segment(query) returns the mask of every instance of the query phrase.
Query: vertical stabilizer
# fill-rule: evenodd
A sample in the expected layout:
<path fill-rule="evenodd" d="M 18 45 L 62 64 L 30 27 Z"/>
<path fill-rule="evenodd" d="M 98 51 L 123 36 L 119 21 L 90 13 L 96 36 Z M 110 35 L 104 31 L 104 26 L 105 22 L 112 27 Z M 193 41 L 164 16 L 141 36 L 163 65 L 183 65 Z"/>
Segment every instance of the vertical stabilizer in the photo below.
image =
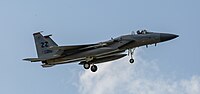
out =
<path fill-rule="evenodd" d="M 57 45 L 49 36 L 47 37 L 46 35 L 46 39 L 39 31 L 38 33 L 34 33 L 33 36 L 34 36 L 35 44 L 37 52 L 37 54 L 39 58 L 48 59 L 53 58 L 55 54 L 57 51 L 58 50 L 53 50 L 47 49 L 52 46 L 57 46 Z"/>

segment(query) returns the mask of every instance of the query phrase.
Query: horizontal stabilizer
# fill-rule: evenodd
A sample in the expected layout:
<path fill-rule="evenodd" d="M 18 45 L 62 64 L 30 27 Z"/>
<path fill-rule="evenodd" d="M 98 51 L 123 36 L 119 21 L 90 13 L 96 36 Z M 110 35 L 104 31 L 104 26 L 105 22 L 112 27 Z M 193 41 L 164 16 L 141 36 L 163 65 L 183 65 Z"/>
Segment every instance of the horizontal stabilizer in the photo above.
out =
<path fill-rule="evenodd" d="M 45 61 L 45 59 L 37 58 L 27 58 L 22 60 L 28 61 L 35 62 Z"/>

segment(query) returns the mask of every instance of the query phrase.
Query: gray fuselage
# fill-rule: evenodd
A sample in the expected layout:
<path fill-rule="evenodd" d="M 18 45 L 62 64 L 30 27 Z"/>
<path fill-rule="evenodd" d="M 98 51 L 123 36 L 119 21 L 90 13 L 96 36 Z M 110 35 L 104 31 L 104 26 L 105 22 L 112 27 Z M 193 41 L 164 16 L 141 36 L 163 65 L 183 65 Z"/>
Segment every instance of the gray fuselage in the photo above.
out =
<path fill-rule="evenodd" d="M 100 58 L 109 56 L 115 54 L 121 53 L 127 50 L 128 49 L 136 48 L 137 47 L 151 44 L 155 44 L 161 42 L 169 40 L 176 37 L 176 35 L 163 33 L 157 33 L 149 32 L 145 34 L 136 34 L 124 35 L 110 40 L 103 42 L 98 43 L 101 44 L 107 44 L 105 45 L 104 45 L 88 49 L 84 49 L 76 50 L 70 52 L 66 52 L 60 57 L 48 60 L 47 61 L 50 65 L 51 63 L 53 64 L 63 62 L 61 61 L 65 62 L 84 60 L 89 61 L 95 58 Z"/>

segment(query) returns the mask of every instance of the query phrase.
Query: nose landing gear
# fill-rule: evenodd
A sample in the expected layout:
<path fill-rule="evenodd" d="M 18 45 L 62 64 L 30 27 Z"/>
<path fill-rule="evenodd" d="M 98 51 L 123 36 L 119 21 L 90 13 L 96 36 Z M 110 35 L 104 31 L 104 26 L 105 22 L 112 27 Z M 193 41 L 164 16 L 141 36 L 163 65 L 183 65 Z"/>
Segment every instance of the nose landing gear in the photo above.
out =
<path fill-rule="evenodd" d="M 131 63 L 134 63 L 135 60 L 133 58 L 133 54 L 135 50 L 135 48 L 133 49 L 128 49 L 128 55 L 132 56 L 130 57 L 132 58 L 128 61 Z"/>

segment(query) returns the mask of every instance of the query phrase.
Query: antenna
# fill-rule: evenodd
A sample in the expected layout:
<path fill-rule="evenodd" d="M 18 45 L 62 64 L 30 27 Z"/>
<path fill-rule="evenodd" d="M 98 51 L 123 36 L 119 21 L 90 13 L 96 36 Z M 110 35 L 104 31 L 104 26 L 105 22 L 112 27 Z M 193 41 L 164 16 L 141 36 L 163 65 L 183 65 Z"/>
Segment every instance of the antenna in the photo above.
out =
<path fill-rule="evenodd" d="M 131 31 L 131 35 L 135 35 L 135 32 L 133 31 Z"/>

